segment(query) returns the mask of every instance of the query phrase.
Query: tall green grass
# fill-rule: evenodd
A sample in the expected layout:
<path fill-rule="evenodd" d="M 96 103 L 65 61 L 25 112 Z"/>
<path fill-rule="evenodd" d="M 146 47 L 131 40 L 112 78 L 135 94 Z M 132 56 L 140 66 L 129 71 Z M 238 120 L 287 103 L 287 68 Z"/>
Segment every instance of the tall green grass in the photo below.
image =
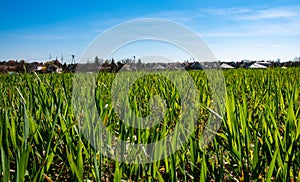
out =
<path fill-rule="evenodd" d="M 209 112 L 204 106 L 199 108 L 199 118 L 196 130 L 182 148 L 165 159 L 145 164 L 130 164 L 115 161 L 101 154 L 101 152 L 93 148 L 90 142 L 82 135 L 78 129 L 81 117 L 97 117 L 95 116 L 79 116 L 74 111 L 72 103 L 72 74 L 65 74 L 59 75 L 53 74 L 41 75 L 31 74 L 9 75 L 0 75 L 0 87 L 2 91 L 0 99 L 0 181 L 118 181 L 122 180 L 133 181 L 281 181 L 300 181 L 300 117 L 299 110 L 300 68 L 291 68 L 290 69 L 244 70 L 244 69 L 224 71 L 227 90 L 226 95 L 226 113 L 222 121 L 222 125 L 212 142 L 205 147 L 201 146 L 200 137 L 208 118 Z M 169 107 L 164 118 L 159 124 L 148 130 L 133 129 L 120 122 L 111 103 L 111 89 L 115 74 L 107 73 L 99 73 L 95 93 L 97 107 L 99 114 L 108 129 L 120 138 L 137 143 L 144 143 L 155 142 L 169 134 L 174 128 L 181 106 L 179 94 L 170 81 L 153 76 L 145 77 L 134 84 L 129 95 L 131 106 L 135 114 L 145 116 L 151 111 L 148 103 L 152 95 L 160 95 L 166 99 Z M 208 81 L 203 71 L 191 71 L 190 75 L 195 81 L 199 94 L 199 104 L 207 107 L 211 107 L 211 95 Z"/>

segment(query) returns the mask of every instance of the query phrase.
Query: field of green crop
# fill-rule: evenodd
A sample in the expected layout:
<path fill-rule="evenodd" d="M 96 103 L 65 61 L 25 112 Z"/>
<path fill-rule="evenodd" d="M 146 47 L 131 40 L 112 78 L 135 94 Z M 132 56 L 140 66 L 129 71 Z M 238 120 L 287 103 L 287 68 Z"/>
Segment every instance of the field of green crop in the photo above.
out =
<path fill-rule="evenodd" d="M 179 94 L 172 83 L 155 75 L 146 76 L 136 82 L 130 90 L 129 98 L 130 106 L 134 113 L 141 116 L 147 116 L 151 110 L 148 103 L 153 95 L 162 95 L 167 101 L 168 107 L 161 122 L 149 129 L 138 129 L 130 127 L 120 121 L 111 102 L 111 87 L 116 74 L 110 73 L 99 73 L 96 82 L 96 88 L 89 97 L 94 97 L 96 102 L 98 114 L 93 116 L 83 113 L 76 113 L 72 102 L 73 74 L 52 74 L 38 75 L 34 74 L 0 75 L 0 87 L 2 91 L 0 99 L 0 181 L 153 181 L 300 181 L 300 100 L 299 96 L 300 88 L 300 68 L 294 68 L 284 69 L 250 70 L 241 69 L 224 71 L 226 86 L 226 106 L 222 124 L 214 138 L 208 145 L 201 147 L 200 138 L 208 118 L 209 112 L 206 108 L 211 106 L 211 94 L 208 81 L 203 71 L 193 71 L 189 72 L 197 87 L 199 96 L 199 111 L 199 118 L 195 127 L 196 130 L 181 149 L 164 159 L 144 164 L 134 164 L 115 161 L 101 154 L 79 130 L 82 125 L 82 119 L 100 117 L 107 129 L 120 139 L 130 141 L 134 143 L 148 143 L 157 141 L 166 136 L 173 131 L 180 113 L 181 103 Z M 77 83 L 84 88 L 86 83 Z"/>

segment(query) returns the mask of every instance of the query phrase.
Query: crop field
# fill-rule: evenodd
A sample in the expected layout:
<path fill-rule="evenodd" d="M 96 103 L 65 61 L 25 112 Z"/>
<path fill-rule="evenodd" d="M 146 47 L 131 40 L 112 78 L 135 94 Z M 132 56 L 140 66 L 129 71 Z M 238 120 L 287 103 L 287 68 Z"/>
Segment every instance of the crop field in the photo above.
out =
<path fill-rule="evenodd" d="M 117 73 L 100 73 L 96 75 L 97 80 L 92 80 L 96 86 L 85 99 L 95 101 L 96 113 L 79 112 L 84 109 L 89 110 L 89 105 L 82 100 L 75 100 L 79 105 L 74 104 L 73 81 L 75 74 L 30 74 L 0 75 L 0 87 L 2 91 L 0 99 L 0 152 L 1 156 L 0 173 L 0 181 L 300 181 L 300 100 L 299 96 L 300 88 L 300 68 L 283 69 L 279 68 L 261 70 L 243 69 L 227 70 L 223 71 L 226 88 L 226 100 L 220 128 L 214 133 L 214 137 L 208 145 L 202 146 L 200 141 L 211 111 L 212 102 L 211 91 L 204 71 L 188 71 L 197 88 L 197 112 L 191 114 L 199 115 L 196 122 L 192 124 L 195 130 L 187 140 L 180 148 L 164 158 L 146 163 L 139 163 L 140 155 L 133 159 L 136 163 L 116 161 L 109 157 L 114 155 L 114 149 L 109 150 L 107 155 L 103 155 L 103 151 L 97 148 L 97 143 L 113 145 L 115 141 L 109 137 L 105 138 L 98 137 L 97 132 L 93 133 L 94 125 L 86 125 L 86 121 L 96 121 L 98 117 L 107 130 L 119 139 L 133 143 L 142 144 L 157 142 L 176 130 L 176 126 L 181 115 L 181 109 L 189 107 L 183 105 L 178 90 L 170 80 L 162 78 L 155 74 L 151 74 L 138 79 L 131 87 L 128 95 L 129 109 L 127 116 L 136 115 L 146 117 L 152 112 L 153 96 L 160 95 L 167 103 L 159 102 L 164 110 L 164 114 L 156 124 L 148 128 L 140 129 L 130 126 L 121 120 L 117 112 L 119 105 L 112 103 L 112 98 L 124 89 L 116 87 L 117 93 L 112 94 L 113 82 L 116 77 Z M 159 156 L 174 146 L 161 145 L 155 154 Z M 83 81 L 75 84 L 84 90 L 91 83 Z M 129 75 L 122 78 L 126 81 L 131 79 Z M 94 75 L 81 73 L 86 78 Z M 139 125 L 139 120 L 134 120 L 135 124 Z M 147 121 L 152 122 L 151 116 Z M 125 158 L 129 156 L 120 156 Z"/>

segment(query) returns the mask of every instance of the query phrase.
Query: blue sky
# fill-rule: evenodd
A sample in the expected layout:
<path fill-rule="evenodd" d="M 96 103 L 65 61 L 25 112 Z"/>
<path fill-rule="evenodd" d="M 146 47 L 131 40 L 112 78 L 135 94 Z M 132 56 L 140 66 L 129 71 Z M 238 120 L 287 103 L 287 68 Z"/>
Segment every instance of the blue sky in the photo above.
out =
<path fill-rule="evenodd" d="M 84 1 L 36 1 L 32 0 L 22 1 L 6 1 L 0 1 L 0 60 L 23 59 L 30 61 L 37 60 L 46 61 L 50 55 L 54 58 L 63 55 L 66 62 L 70 61 L 72 54 L 80 56 L 88 45 L 102 32 L 120 23 L 140 18 L 162 18 L 175 21 L 184 25 L 196 32 L 207 44 L 218 59 L 224 61 L 238 61 L 243 59 L 262 60 L 273 60 L 279 58 L 283 61 L 291 60 L 296 56 L 300 56 L 300 2 L 296 0 L 227 0 L 219 1 L 215 0 L 209 1 L 192 0 L 188 1 L 178 0 L 153 0 L 149 1 L 123 0 L 116 0 L 104 1 L 100 0 Z"/>

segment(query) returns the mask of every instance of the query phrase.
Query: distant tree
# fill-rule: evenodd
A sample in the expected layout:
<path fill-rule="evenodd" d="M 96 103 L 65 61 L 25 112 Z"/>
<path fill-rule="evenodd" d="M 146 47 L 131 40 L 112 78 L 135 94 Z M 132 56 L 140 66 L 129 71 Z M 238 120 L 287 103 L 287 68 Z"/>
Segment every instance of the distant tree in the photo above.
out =
<path fill-rule="evenodd" d="M 107 58 L 104 62 L 104 65 L 109 65 L 110 63 L 110 62 Z"/>
<path fill-rule="evenodd" d="M 276 63 L 280 63 L 281 61 L 281 59 L 279 57 L 276 61 Z"/>
<path fill-rule="evenodd" d="M 100 60 L 98 56 L 96 56 L 94 60 L 94 62 L 98 67 L 100 64 Z"/>
<path fill-rule="evenodd" d="M 300 61 L 300 57 L 295 57 L 293 61 L 296 62 Z"/>
<path fill-rule="evenodd" d="M 138 60 L 137 64 L 141 65 L 142 63 L 141 59 L 138 59 Z"/>
<path fill-rule="evenodd" d="M 119 67 L 124 65 L 123 64 L 121 61 L 120 61 L 118 61 L 117 64 Z"/>
<path fill-rule="evenodd" d="M 125 61 L 126 65 L 128 63 L 131 63 L 131 59 L 127 58 Z"/>
<path fill-rule="evenodd" d="M 111 64 L 115 64 L 115 61 L 113 57 L 111 60 Z"/>

